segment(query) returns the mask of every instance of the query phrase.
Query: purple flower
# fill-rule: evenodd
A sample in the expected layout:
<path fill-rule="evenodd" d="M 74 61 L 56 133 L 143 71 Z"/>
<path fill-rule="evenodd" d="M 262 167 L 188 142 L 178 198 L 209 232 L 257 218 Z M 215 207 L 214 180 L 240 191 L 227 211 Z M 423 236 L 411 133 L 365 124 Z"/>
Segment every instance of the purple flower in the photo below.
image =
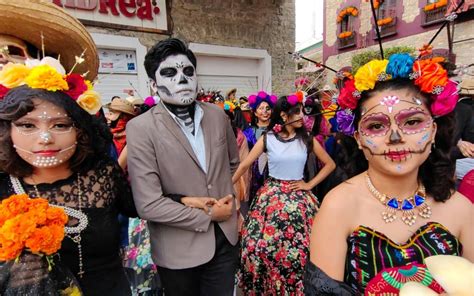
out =
<path fill-rule="evenodd" d="M 336 114 L 336 119 L 338 126 L 338 130 L 344 134 L 347 135 L 351 136 L 353 135 L 355 130 L 353 122 L 354 120 L 354 115 L 344 110 L 342 111 L 338 111 Z"/>

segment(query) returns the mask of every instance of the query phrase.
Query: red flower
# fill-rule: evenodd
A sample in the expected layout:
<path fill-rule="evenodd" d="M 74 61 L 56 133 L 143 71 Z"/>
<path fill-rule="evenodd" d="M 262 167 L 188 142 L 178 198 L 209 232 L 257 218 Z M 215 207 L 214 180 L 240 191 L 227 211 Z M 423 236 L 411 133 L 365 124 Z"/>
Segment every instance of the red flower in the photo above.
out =
<path fill-rule="evenodd" d="M 0 100 L 2 100 L 6 94 L 10 89 L 6 87 L 1 84 L 0 85 Z"/>
<path fill-rule="evenodd" d="M 353 110 L 356 108 L 358 99 L 361 97 L 359 96 L 355 96 L 353 95 L 357 93 L 357 90 L 354 83 L 354 80 L 350 79 L 344 83 L 344 87 L 342 88 L 338 97 L 337 102 L 340 107 L 344 109 L 348 109 Z"/>
<path fill-rule="evenodd" d="M 271 236 L 273 236 L 275 233 L 275 228 L 272 226 L 267 226 L 265 229 L 265 233 Z"/>
<path fill-rule="evenodd" d="M 65 93 L 75 100 L 88 89 L 87 84 L 86 84 L 84 79 L 81 75 L 73 73 L 66 76 L 66 80 L 68 84 L 69 90 L 65 91 Z"/>
<path fill-rule="evenodd" d="M 286 258 L 287 254 L 286 250 L 282 249 L 281 249 L 276 253 L 275 258 L 275 259 L 277 262 L 281 261 Z"/>

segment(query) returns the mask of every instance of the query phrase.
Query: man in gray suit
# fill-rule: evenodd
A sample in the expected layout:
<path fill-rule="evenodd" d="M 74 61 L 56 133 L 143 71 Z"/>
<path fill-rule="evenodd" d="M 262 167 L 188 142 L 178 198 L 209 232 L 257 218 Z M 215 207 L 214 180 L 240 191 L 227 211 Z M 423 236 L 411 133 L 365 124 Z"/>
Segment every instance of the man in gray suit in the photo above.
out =
<path fill-rule="evenodd" d="M 145 67 L 154 89 L 162 99 L 153 109 L 129 122 L 127 126 L 128 167 L 135 203 L 140 217 L 147 220 L 151 237 L 152 257 L 157 266 L 166 296 L 207 295 L 232 295 L 236 268 L 238 263 L 238 249 L 237 216 L 231 177 L 240 162 L 235 137 L 226 114 L 216 106 L 195 101 L 197 90 L 196 58 L 181 40 L 171 38 L 159 42 L 149 50 L 145 58 Z"/>

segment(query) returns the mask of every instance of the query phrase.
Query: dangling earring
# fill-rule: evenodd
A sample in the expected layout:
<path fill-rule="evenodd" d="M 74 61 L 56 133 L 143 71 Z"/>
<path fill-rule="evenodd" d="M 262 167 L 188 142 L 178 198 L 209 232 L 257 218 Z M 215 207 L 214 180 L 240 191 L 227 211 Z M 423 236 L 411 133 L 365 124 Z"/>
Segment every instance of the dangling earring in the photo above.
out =
<path fill-rule="evenodd" d="M 432 142 L 431 151 L 434 149 L 436 149 L 436 146 L 434 141 Z"/>

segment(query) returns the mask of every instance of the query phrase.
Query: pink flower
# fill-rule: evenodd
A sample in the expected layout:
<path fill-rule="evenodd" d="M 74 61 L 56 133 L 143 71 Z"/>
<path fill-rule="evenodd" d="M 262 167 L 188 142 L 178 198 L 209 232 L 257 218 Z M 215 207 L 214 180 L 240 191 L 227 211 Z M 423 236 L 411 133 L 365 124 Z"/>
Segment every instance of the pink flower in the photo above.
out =
<path fill-rule="evenodd" d="M 433 102 L 431 105 L 431 111 L 433 115 L 438 116 L 442 116 L 447 114 L 453 111 L 455 107 L 458 100 L 458 95 L 457 86 L 455 82 L 448 80 L 447 84 L 444 87 L 443 91 L 438 95 L 432 95 Z"/>
<path fill-rule="evenodd" d="M 144 101 L 144 104 L 150 107 L 154 106 L 156 104 L 155 99 L 151 96 L 147 97 Z"/>
<path fill-rule="evenodd" d="M 131 248 L 128 252 L 128 256 L 127 254 L 128 259 L 132 259 L 133 260 L 137 257 L 138 253 L 138 248 L 134 247 L 135 248 Z"/>
<path fill-rule="evenodd" d="M 276 133 L 280 133 L 282 129 L 282 126 L 279 124 L 275 124 L 273 128 L 273 131 Z"/>
<path fill-rule="evenodd" d="M 288 103 L 293 106 L 295 106 L 299 101 L 298 97 L 295 95 L 289 95 L 287 98 Z"/>
<path fill-rule="evenodd" d="M 257 95 L 259 97 L 263 99 L 267 97 L 268 95 L 267 93 L 263 91 L 259 91 Z"/>
<path fill-rule="evenodd" d="M 279 98 L 275 95 L 271 95 L 270 98 L 271 103 L 274 105 L 275 105 L 278 99 Z"/>

